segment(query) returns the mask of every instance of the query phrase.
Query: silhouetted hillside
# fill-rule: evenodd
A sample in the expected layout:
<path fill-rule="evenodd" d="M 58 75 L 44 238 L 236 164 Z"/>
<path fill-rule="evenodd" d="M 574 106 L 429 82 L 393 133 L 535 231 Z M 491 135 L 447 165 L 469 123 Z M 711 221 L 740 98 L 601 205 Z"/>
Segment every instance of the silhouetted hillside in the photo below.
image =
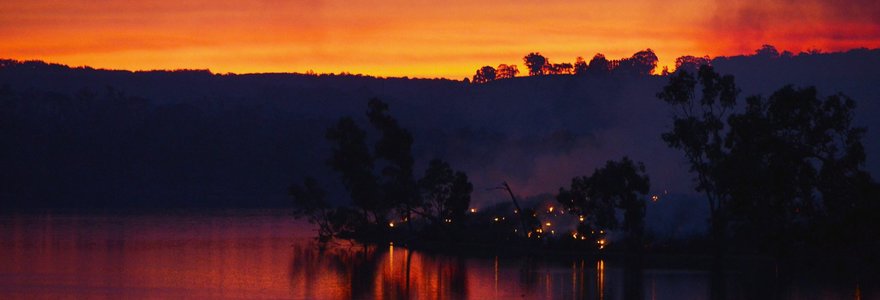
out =
<path fill-rule="evenodd" d="M 325 165 L 330 146 L 324 136 L 326 128 L 344 115 L 354 116 L 358 122 L 367 123 L 363 114 L 368 99 L 375 96 L 391 104 L 391 114 L 414 133 L 417 167 L 438 156 L 467 172 L 474 185 L 474 201 L 478 206 L 507 200 L 504 194 L 485 190 L 506 181 L 523 196 L 554 192 L 576 175 L 587 173 L 606 161 L 626 155 L 647 165 L 655 193 L 669 192 L 668 201 L 675 201 L 677 194 L 692 194 L 691 181 L 680 153 L 666 147 L 659 138 L 669 125 L 669 107 L 654 96 L 667 81 L 666 77 L 615 74 L 559 75 L 511 78 L 476 85 L 457 81 L 334 75 L 272 74 L 224 75 L 192 70 L 136 72 L 99 70 L 33 62 L 5 61 L 0 62 L 0 192 L 4 208 L 263 207 L 287 206 L 286 186 L 309 175 L 317 177 L 336 201 L 345 201 L 336 176 Z M 875 116 L 880 110 L 880 50 L 855 50 L 844 53 L 767 57 L 758 55 L 712 59 L 717 71 L 735 75 L 744 95 L 766 94 L 789 82 L 799 86 L 816 85 L 823 94 L 842 92 L 858 101 L 857 124 L 867 126 L 868 170 L 880 175 L 880 143 L 880 122 Z"/>

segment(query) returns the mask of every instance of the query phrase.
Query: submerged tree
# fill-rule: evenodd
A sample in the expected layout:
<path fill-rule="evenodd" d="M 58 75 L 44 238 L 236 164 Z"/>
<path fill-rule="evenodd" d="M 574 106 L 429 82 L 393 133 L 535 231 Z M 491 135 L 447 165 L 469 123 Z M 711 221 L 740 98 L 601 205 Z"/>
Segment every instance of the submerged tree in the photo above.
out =
<path fill-rule="evenodd" d="M 289 195 L 293 198 L 294 208 L 293 212 L 295 217 L 300 218 L 305 217 L 309 223 L 318 225 L 318 240 L 322 242 L 328 242 L 333 236 L 333 227 L 330 222 L 331 209 L 325 199 L 326 192 L 320 188 L 314 178 L 310 177 L 305 179 L 303 185 L 294 185 L 289 188 Z"/>
<path fill-rule="evenodd" d="M 313 177 L 309 177 L 304 180 L 302 185 L 294 184 L 289 189 L 289 196 L 292 197 L 294 210 L 293 213 L 295 218 L 306 218 L 309 223 L 314 224 L 318 226 L 318 235 L 316 239 L 323 245 L 335 237 L 348 237 L 352 236 L 359 226 L 363 226 L 363 221 L 361 215 L 354 211 L 346 207 L 335 208 L 325 201 L 326 192 L 318 186 L 317 182 Z"/>

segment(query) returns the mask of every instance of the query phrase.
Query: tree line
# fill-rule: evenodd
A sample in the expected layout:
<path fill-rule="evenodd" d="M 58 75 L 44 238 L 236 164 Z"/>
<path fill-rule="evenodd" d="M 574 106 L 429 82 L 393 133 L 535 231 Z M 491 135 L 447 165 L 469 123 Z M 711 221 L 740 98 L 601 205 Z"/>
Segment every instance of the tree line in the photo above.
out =
<path fill-rule="evenodd" d="M 454 170 L 450 164 L 440 159 L 431 160 L 421 178 L 416 179 L 412 152 L 413 136 L 389 114 L 389 105 L 374 97 L 368 102 L 366 115 L 370 125 L 379 135 L 372 147 L 368 146 L 367 131 L 361 128 L 353 117 L 344 117 L 326 131 L 326 138 L 334 146 L 327 165 L 338 174 L 347 192 L 350 203 L 342 205 L 333 205 L 327 198 L 327 193 L 314 178 L 308 177 L 288 189 L 295 208 L 294 217 L 306 219 L 318 227 L 317 240 L 323 244 L 335 238 L 350 239 L 364 242 L 393 241 L 411 242 L 432 241 L 538 241 L 546 240 L 534 207 L 521 208 L 509 186 L 504 184 L 517 208 L 508 227 L 487 227 L 483 221 L 488 221 L 488 216 L 479 214 L 470 206 L 471 194 L 474 188 L 464 172 Z M 645 205 L 643 199 L 650 187 L 644 166 L 625 157 L 620 161 L 610 161 L 591 176 L 574 178 L 571 190 L 561 189 L 558 199 L 570 212 L 584 215 L 575 240 L 584 245 L 595 247 L 597 241 L 604 240 L 605 231 L 617 229 L 616 210 L 624 211 L 623 229 L 632 241 L 640 241 L 644 226 Z"/>
<path fill-rule="evenodd" d="M 709 205 L 709 233 L 718 252 L 731 248 L 784 256 L 799 248 L 869 251 L 877 248 L 880 224 L 876 216 L 880 211 L 880 187 L 864 168 L 866 154 L 862 139 L 867 129 L 853 125 L 855 101 L 842 94 L 821 97 L 815 87 L 798 88 L 787 85 L 767 97 L 758 95 L 747 97 L 743 109 L 738 109 L 739 90 L 732 75 L 719 75 L 711 66 L 703 64 L 695 74 L 685 71 L 677 72 L 669 77 L 669 83 L 656 96 L 674 108 L 671 130 L 661 137 L 670 147 L 681 150 L 689 163 L 691 172 L 695 175 L 696 191 L 703 193 Z"/>
<path fill-rule="evenodd" d="M 658 59 L 654 51 L 650 48 L 637 52 L 630 57 L 616 60 L 609 60 L 601 53 L 596 54 L 588 63 L 581 57 L 577 57 L 575 63 L 551 63 L 549 59 L 538 52 L 531 52 L 523 57 L 523 62 L 528 72 L 528 76 L 557 75 L 577 75 L 581 76 L 589 74 L 607 74 L 614 73 L 638 75 L 652 75 L 657 66 Z M 497 67 L 487 66 L 480 67 L 471 79 L 472 83 L 484 83 L 496 80 L 516 77 L 520 73 L 516 64 L 501 64 Z"/>
<path fill-rule="evenodd" d="M 670 71 L 665 65 L 660 72 L 656 72 L 658 58 L 651 48 L 636 52 L 630 57 L 613 60 L 609 60 L 602 54 L 597 52 L 588 63 L 583 57 L 578 56 L 574 63 L 551 63 L 549 58 L 537 52 L 531 52 L 523 57 L 523 62 L 528 72 L 527 76 L 556 75 L 575 75 L 584 76 L 590 74 L 608 74 L 612 73 L 642 75 L 652 75 L 656 73 L 663 76 L 667 76 L 674 72 L 685 71 L 692 73 L 696 73 L 701 65 L 711 65 L 712 59 L 708 56 L 697 56 L 687 55 L 676 58 L 674 71 Z M 475 74 L 469 81 L 473 83 L 484 83 L 496 80 L 516 77 L 520 73 L 517 66 L 513 64 L 501 64 L 496 67 L 484 66 L 478 69 Z M 755 50 L 752 56 L 762 59 L 794 58 L 796 55 L 789 51 L 779 51 L 775 46 L 766 44 Z M 797 55 L 820 55 L 823 51 L 816 49 L 810 49 Z"/>
<path fill-rule="evenodd" d="M 862 140 L 867 128 L 853 125 L 855 101 L 842 94 L 821 97 L 815 87 L 797 88 L 786 85 L 767 97 L 759 95 L 747 97 L 743 106 L 739 104 L 740 91 L 733 76 L 719 74 L 702 58 L 691 57 L 678 60 L 682 63 L 656 97 L 673 107 L 670 131 L 660 136 L 667 146 L 682 151 L 694 176 L 695 190 L 703 194 L 709 206 L 708 236 L 717 254 L 727 251 L 760 253 L 782 256 L 798 251 L 871 251 L 879 248 L 880 222 L 875 216 L 880 212 L 880 186 L 863 167 L 867 155 Z M 320 225 L 319 240 L 326 241 L 338 237 L 362 240 L 394 240 L 405 236 L 409 240 L 458 240 L 464 236 L 505 241 L 547 240 L 534 207 L 521 207 L 509 185 L 503 184 L 515 207 L 512 215 L 495 215 L 494 222 L 505 226 L 487 227 L 474 220 L 468 212 L 473 187 L 466 175 L 439 159 L 430 162 L 424 175 L 418 180 L 413 175 L 412 137 L 388 112 L 388 105 L 376 98 L 368 103 L 367 117 L 372 126 L 380 135 L 372 150 L 367 146 L 366 132 L 350 117 L 343 118 L 327 131 L 327 138 L 335 146 L 328 165 L 339 174 L 351 200 L 351 205 L 332 207 L 324 198 L 324 193 L 312 178 L 292 187 L 290 192 L 298 209 L 296 214 Z M 609 161 L 590 175 L 573 178 L 570 185 L 559 189 L 555 197 L 565 212 L 579 217 L 569 245 L 595 250 L 604 247 L 606 231 L 619 230 L 625 233 L 625 249 L 640 251 L 646 247 L 645 232 L 646 203 L 651 184 L 643 164 L 624 157 L 618 161 Z M 695 73 L 690 72 L 692 64 L 697 64 Z M 395 232 L 395 226 L 407 228 Z"/>

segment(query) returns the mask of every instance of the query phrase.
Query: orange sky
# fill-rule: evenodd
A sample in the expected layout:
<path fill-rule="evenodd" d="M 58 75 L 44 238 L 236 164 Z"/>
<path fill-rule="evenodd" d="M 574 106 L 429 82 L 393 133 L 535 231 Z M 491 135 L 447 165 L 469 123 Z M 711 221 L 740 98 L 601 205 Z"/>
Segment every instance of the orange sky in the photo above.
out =
<path fill-rule="evenodd" d="M 833 52 L 857 47 L 880 48 L 880 0 L 814 0 L 714 1 L 680 0 L 595 1 L 533 0 L 434 1 L 416 0 L 367 1 L 359 0 L 239 0 L 189 0 L 119 1 L 101 0 L 5 0 L 0 3 L 0 58 L 37 59 L 58 63 L 118 69 L 209 69 L 218 73 L 277 72 L 348 72 L 382 76 L 441 77 L 459 79 L 472 76 L 477 67 L 502 63 L 522 65 L 522 56 L 538 50 L 553 62 L 573 62 L 576 56 L 592 57 L 598 51 L 610 58 L 627 57 L 644 48 L 654 48 L 662 65 L 673 65 L 674 59 L 682 55 L 728 55 L 749 53 L 766 43 L 795 52 L 815 48 Z"/>

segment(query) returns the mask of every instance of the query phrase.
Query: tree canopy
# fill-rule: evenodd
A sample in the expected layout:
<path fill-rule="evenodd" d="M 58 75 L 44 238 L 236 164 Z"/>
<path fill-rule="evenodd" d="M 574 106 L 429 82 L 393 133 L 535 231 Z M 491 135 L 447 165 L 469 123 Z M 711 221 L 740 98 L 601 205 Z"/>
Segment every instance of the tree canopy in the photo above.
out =
<path fill-rule="evenodd" d="M 701 65 L 695 79 L 686 69 L 672 74 L 668 83 L 657 96 L 677 109 L 673 119 L 673 130 L 663 134 L 662 138 L 670 147 L 682 150 L 696 176 L 696 191 L 704 192 L 709 203 L 712 233 L 719 242 L 725 240 L 725 231 L 732 230 L 733 237 L 740 241 L 758 243 L 760 250 L 783 255 L 796 243 L 806 243 L 808 231 L 824 232 L 822 239 L 828 240 L 840 235 L 855 236 L 862 241 L 876 237 L 878 232 L 867 228 L 874 218 L 854 211 L 854 207 L 873 210 L 870 214 L 879 213 L 877 201 L 871 191 L 877 191 L 877 185 L 863 169 L 866 154 L 861 140 L 866 129 L 852 124 L 855 101 L 841 94 L 821 98 L 815 87 L 799 88 L 785 86 L 768 97 L 752 96 L 747 99 L 744 110 L 740 112 L 734 110 L 739 92 L 732 76 L 721 76 L 709 65 Z M 860 232 L 832 233 L 827 228 L 855 228 L 861 228 Z"/>

